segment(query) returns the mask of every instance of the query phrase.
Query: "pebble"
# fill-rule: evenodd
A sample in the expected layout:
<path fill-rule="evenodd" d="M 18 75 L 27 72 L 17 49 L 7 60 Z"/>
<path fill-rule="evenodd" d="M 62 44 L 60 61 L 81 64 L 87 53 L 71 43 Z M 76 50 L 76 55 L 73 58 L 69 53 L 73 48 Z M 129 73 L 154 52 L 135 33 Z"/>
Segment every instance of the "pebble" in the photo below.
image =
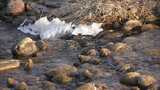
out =
<path fill-rule="evenodd" d="M 92 56 L 97 56 L 97 52 L 96 49 L 91 49 L 87 51 L 87 55 Z"/>
<path fill-rule="evenodd" d="M 124 51 L 128 49 L 128 45 L 125 43 L 116 43 L 113 47 L 114 52 L 117 53 L 121 53 L 126 52 Z"/>
<path fill-rule="evenodd" d="M 100 52 L 100 56 L 105 57 L 109 56 L 110 54 L 111 56 L 111 51 L 109 49 L 105 48 L 101 48 L 99 52 Z"/>
<path fill-rule="evenodd" d="M 75 90 L 97 90 L 97 88 L 96 88 L 94 83 L 87 83 L 83 85 L 82 85 Z"/>
<path fill-rule="evenodd" d="M 47 49 L 48 47 L 48 42 L 46 41 L 40 40 L 36 42 L 36 46 L 38 47 L 39 51 L 43 51 Z"/>
<path fill-rule="evenodd" d="M 85 63 L 96 64 L 100 64 L 101 62 L 101 60 L 95 57 L 83 55 L 79 55 L 79 57 L 78 57 L 80 61 L 80 63 L 83 63 L 81 64 Z"/>
<path fill-rule="evenodd" d="M 13 87 L 17 85 L 18 84 L 18 80 L 17 82 L 14 78 L 8 78 L 7 81 L 7 86 L 9 87 Z"/>

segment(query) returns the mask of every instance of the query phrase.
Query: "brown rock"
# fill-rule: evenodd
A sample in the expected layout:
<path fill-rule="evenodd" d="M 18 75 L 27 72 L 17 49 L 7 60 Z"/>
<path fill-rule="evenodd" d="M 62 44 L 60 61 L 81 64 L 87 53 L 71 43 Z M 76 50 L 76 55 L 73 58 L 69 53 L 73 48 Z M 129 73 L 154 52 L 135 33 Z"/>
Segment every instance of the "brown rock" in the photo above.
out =
<path fill-rule="evenodd" d="M 148 75 L 141 75 L 138 79 L 138 85 L 143 88 L 145 88 L 155 84 L 156 83 L 156 79 L 152 76 Z"/>
<path fill-rule="evenodd" d="M 160 27 L 154 24 L 146 24 L 144 25 L 143 25 L 141 29 L 142 29 L 142 31 L 155 30 L 160 29 Z"/>
<path fill-rule="evenodd" d="M 75 90 L 96 90 L 95 84 L 91 83 L 87 83 L 87 84 L 82 85 Z"/>
<path fill-rule="evenodd" d="M 51 78 L 52 81 L 56 81 L 62 84 L 67 84 L 71 82 L 74 78 L 75 77 L 71 76 L 77 72 L 77 68 L 76 68 L 73 66 L 65 64 L 61 64 L 57 66 L 52 70 L 50 71 L 46 74 L 49 78 Z"/>
<path fill-rule="evenodd" d="M 105 48 L 101 48 L 100 51 L 100 56 L 104 57 L 108 57 L 107 56 L 111 55 L 111 51 L 109 49 Z"/>
<path fill-rule="evenodd" d="M 18 84 L 18 80 L 17 82 L 14 78 L 8 78 L 7 81 L 7 86 L 9 87 L 13 87 L 17 85 Z"/>
<path fill-rule="evenodd" d="M 95 57 L 83 55 L 79 55 L 79 59 L 81 63 L 86 63 L 97 64 L 101 63 L 101 60 Z"/>
<path fill-rule="evenodd" d="M 22 82 L 16 86 L 15 90 L 29 90 L 28 85 L 24 82 Z"/>
<path fill-rule="evenodd" d="M 42 51 L 47 49 L 48 47 L 48 42 L 46 41 L 40 40 L 36 42 L 36 46 L 38 47 L 39 51 Z"/>
<path fill-rule="evenodd" d="M 125 52 L 126 49 L 128 49 L 128 45 L 125 43 L 116 43 L 113 47 L 114 52 L 117 53 L 121 53 Z"/>
<path fill-rule="evenodd" d="M 138 78 L 140 77 L 140 73 L 136 72 L 130 72 L 126 74 L 121 78 L 120 83 L 121 81 L 121 83 L 126 85 L 129 86 L 137 86 L 138 84 Z"/>
<path fill-rule="evenodd" d="M 0 61 L 0 71 L 6 71 L 4 70 L 14 69 L 20 67 L 20 61 L 18 60 L 6 60 L 4 61 Z"/>
<path fill-rule="evenodd" d="M 123 28 L 125 31 L 129 31 L 136 27 L 141 26 L 142 26 L 142 22 L 137 20 L 130 20 L 126 22 Z"/>
<path fill-rule="evenodd" d="M 27 70 L 31 70 L 33 68 L 33 64 L 34 64 L 32 59 L 28 59 L 26 63 L 25 64 L 25 69 Z"/>
<path fill-rule="evenodd" d="M 37 49 L 36 42 L 35 41 L 28 37 L 27 37 L 23 39 L 14 47 L 13 54 L 15 54 L 16 57 L 21 56 L 31 56 L 37 53 L 38 51 L 38 47 Z"/>
<path fill-rule="evenodd" d="M 84 77 L 89 78 L 87 79 L 91 79 L 92 78 L 94 74 L 90 71 L 88 70 L 84 70 L 83 73 Z"/>
<path fill-rule="evenodd" d="M 90 49 L 87 53 L 87 55 L 92 56 L 96 56 L 97 55 L 97 51 L 94 49 Z"/>
<path fill-rule="evenodd" d="M 16 16 L 24 12 L 25 10 L 25 2 L 24 4 L 23 0 L 9 0 L 8 4 L 7 7 L 8 5 L 7 10 L 8 8 L 8 13 L 14 16 Z"/>
<path fill-rule="evenodd" d="M 131 64 L 124 64 L 120 66 L 120 71 L 125 72 L 131 72 L 135 71 L 135 69 L 133 65 Z"/>

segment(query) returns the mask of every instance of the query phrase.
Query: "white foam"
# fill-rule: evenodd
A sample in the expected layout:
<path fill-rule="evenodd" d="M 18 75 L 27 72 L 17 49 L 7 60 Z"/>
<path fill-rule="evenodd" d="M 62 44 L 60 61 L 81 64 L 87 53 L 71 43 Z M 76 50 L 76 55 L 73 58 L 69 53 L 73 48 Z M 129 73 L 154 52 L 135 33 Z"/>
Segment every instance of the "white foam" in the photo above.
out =
<path fill-rule="evenodd" d="M 64 21 L 62 21 L 58 18 L 54 18 L 54 19 L 50 21 L 46 18 L 48 17 L 42 17 L 33 24 L 24 25 L 20 25 L 17 29 L 23 32 L 23 33 L 27 33 L 33 35 L 40 35 L 40 38 L 43 39 L 56 39 L 60 37 L 61 37 L 66 34 L 79 35 L 79 34 L 84 35 L 88 35 L 95 36 L 100 32 L 104 30 L 101 27 L 102 24 L 100 23 L 94 23 L 90 25 L 83 25 L 81 24 L 76 26 L 71 23 L 67 23 Z M 74 25 L 74 29 L 73 27 Z"/>

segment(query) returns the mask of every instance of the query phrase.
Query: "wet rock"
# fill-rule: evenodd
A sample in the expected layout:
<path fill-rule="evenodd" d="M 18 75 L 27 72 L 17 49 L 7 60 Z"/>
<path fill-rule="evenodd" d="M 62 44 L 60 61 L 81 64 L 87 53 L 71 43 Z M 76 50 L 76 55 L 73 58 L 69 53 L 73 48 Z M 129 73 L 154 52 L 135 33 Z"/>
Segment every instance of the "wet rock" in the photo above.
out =
<path fill-rule="evenodd" d="M 83 85 L 82 85 L 75 90 L 96 90 L 97 89 L 94 83 L 88 83 Z"/>
<path fill-rule="evenodd" d="M 138 85 L 142 88 L 146 88 L 151 86 L 155 84 L 156 83 L 156 79 L 152 76 L 148 75 L 141 75 L 138 79 Z"/>
<path fill-rule="evenodd" d="M 18 60 L 7 60 L 3 61 L 0 61 L 0 71 L 3 71 L 13 69 L 20 67 L 20 61 Z"/>
<path fill-rule="evenodd" d="M 25 2 L 24 4 L 23 0 L 9 0 L 7 7 L 7 9 L 8 13 L 14 16 L 16 16 L 24 12 L 25 10 Z"/>
<path fill-rule="evenodd" d="M 123 28 L 125 31 L 129 31 L 136 27 L 142 26 L 142 22 L 137 20 L 130 20 L 126 22 Z"/>
<path fill-rule="evenodd" d="M 125 43 L 116 43 L 113 47 L 114 52 L 117 53 L 124 53 L 125 51 L 128 47 L 129 46 Z"/>
<path fill-rule="evenodd" d="M 32 59 L 28 59 L 24 66 L 25 70 L 29 71 L 32 70 L 32 69 L 34 65 L 33 60 Z"/>
<path fill-rule="evenodd" d="M 109 56 L 110 54 L 111 56 L 111 51 L 109 49 L 105 48 L 101 48 L 99 52 L 100 52 L 100 56 L 105 57 Z"/>
<path fill-rule="evenodd" d="M 89 83 L 85 83 L 87 84 L 84 84 L 78 87 L 76 90 L 108 90 L 108 87 L 106 85 L 102 84 Z"/>
<path fill-rule="evenodd" d="M 97 89 L 95 90 L 109 90 L 107 85 L 103 84 L 97 84 L 95 85 Z"/>
<path fill-rule="evenodd" d="M 13 53 L 15 56 L 16 57 L 22 57 L 25 56 L 23 57 L 35 55 L 38 51 L 38 47 L 36 46 L 36 42 L 30 38 L 28 37 L 27 37 L 23 39 L 14 47 Z"/>
<path fill-rule="evenodd" d="M 91 79 L 92 78 L 94 74 L 89 70 L 85 70 L 82 72 L 84 74 L 82 75 L 88 79 Z"/>
<path fill-rule="evenodd" d="M 135 67 L 131 64 L 124 64 L 120 66 L 120 71 L 125 72 L 134 72 L 135 71 Z"/>
<path fill-rule="evenodd" d="M 140 90 L 140 88 L 138 87 L 131 87 L 131 89 L 129 90 Z"/>
<path fill-rule="evenodd" d="M 24 82 L 19 83 L 16 87 L 15 90 L 29 90 L 28 85 Z"/>
<path fill-rule="evenodd" d="M 142 29 L 142 31 L 155 30 L 160 29 L 160 27 L 154 24 L 144 24 L 141 29 Z"/>
<path fill-rule="evenodd" d="M 51 81 L 57 81 L 59 83 L 63 84 L 67 84 L 71 82 L 74 78 L 74 74 L 77 72 L 77 68 L 76 68 L 73 66 L 65 64 L 61 64 L 63 65 L 59 65 L 52 70 L 47 73 L 46 74 L 49 79 L 51 79 Z"/>
<path fill-rule="evenodd" d="M 7 81 L 7 86 L 9 87 L 13 87 L 17 85 L 18 84 L 18 80 L 17 82 L 14 78 L 8 78 Z"/>
<path fill-rule="evenodd" d="M 46 90 L 57 90 L 55 84 L 49 81 L 45 81 L 43 82 L 42 83 L 42 88 Z"/>
<path fill-rule="evenodd" d="M 67 40 L 67 46 L 72 49 L 76 49 L 80 47 L 79 43 L 77 41 L 71 40 Z"/>
<path fill-rule="evenodd" d="M 96 49 L 92 49 L 88 50 L 86 54 L 90 56 L 96 56 L 97 54 L 97 53 Z"/>
<path fill-rule="evenodd" d="M 48 47 L 48 42 L 46 41 L 40 40 L 36 42 L 36 46 L 38 47 L 39 51 L 43 51 L 47 49 Z"/>
<path fill-rule="evenodd" d="M 128 86 L 137 86 L 138 84 L 138 78 L 141 74 L 137 72 L 130 72 L 126 74 L 120 79 L 120 81 L 121 83 Z"/>
<path fill-rule="evenodd" d="M 100 64 L 101 62 L 101 60 L 95 57 L 83 55 L 80 55 L 78 56 L 81 63 L 87 63 L 96 64 Z"/>

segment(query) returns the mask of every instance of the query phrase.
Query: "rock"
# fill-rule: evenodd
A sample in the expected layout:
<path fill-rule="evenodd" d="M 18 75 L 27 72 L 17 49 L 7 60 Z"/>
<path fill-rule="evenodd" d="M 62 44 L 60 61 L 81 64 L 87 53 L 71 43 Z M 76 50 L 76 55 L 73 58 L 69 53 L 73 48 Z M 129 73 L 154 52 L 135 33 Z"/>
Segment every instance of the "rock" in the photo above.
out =
<path fill-rule="evenodd" d="M 23 0 L 9 0 L 7 7 L 7 9 L 8 13 L 14 16 L 15 16 L 19 15 L 25 11 L 25 2 L 24 4 Z"/>
<path fill-rule="evenodd" d="M 87 83 L 83 85 L 82 85 L 75 90 L 97 90 L 97 89 L 94 83 Z"/>
<path fill-rule="evenodd" d="M 137 72 L 128 72 L 130 73 L 126 73 L 120 80 L 121 83 L 126 85 L 129 86 L 137 86 L 138 84 L 138 79 L 141 74 Z"/>
<path fill-rule="evenodd" d="M 92 49 L 88 50 L 86 54 L 90 56 L 96 56 L 97 54 L 97 53 L 96 49 Z"/>
<path fill-rule="evenodd" d="M 45 81 L 43 82 L 42 83 L 42 88 L 46 90 L 57 90 L 55 84 L 49 81 Z"/>
<path fill-rule="evenodd" d="M 123 28 L 125 31 L 129 31 L 135 28 L 136 27 L 142 26 L 142 22 L 138 20 L 130 20 L 128 21 L 127 21 L 123 27 Z"/>
<path fill-rule="evenodd" d="M 57 66 L 52 70 L 47 73 L 46 72 L 47 77 L 53 81 L 57 81 L 59 83 L 63 84 L 67 84 L 71 82 L 74 78 L 73 75 L 77 72 L 77 68 L 76 68 L 73 66 L 65 64 L 61 64 L 63 65 L 59 65 Z"/>
<path fill-rule="evenodd" d="M 109 49 L 105 48 L 101 48 L 99 52 L 100 52 L 100 56 L 105 57 L 109 56 L 110 54 L 111 56 L 111 51 Z"/>
<path fill-rule="evenodd" d="M 32 59 L 28 59 L 26 63 L 25 64 L 24 68 L 28 71 L 32 70 L 33 66 L 33 64 L 34 64 Z"/>
<path fill-rule="evenodd" d="M 125 43 L 116 43 L 113 47 L 114 52 L 117 53 L 124 53 L 127 48 L 128 50 L 128 45 Z"/>
<path fill-rule="evenodd" d="M 101 60 L 95 57 L 83 55 L 79 55 L 80 64 L 81 63 L 87 63 L 96 64 L 100 64 Z"/>
<path fill-rule="evenodd" d="M 14 78 L 8 78 L 7 81 L 7 86 L 9 87 L 13 87 L 17 85 L 18 84 L 18 80 L 17 82 Z"/>
<path fill-rule="evenodd" d="M 11 69 L 19 68 L 20 66 L 20 61 L 18 60 L 3 60 L 5 61 L 0 61 L 0 71 L 3 71 Z"/>
<path fill-rule="evenodd" d="M 135 67 L 134 69 L 133 65 L 129 64 L 125 64 L 121 66 L 120 67 L 120 71 L 125 72 L 131 72 L 135 71 Z"/>
<path fill-rule="evenodd" d="M 108 90 L 108 87 L 106 85 L 102 84 L 97 84 L 91 83 L 88 83 L 84 84 L 77 88 L 76 90 Z"/>
<path fill-rule="evenodd" d="M 140 90 L 140 88 L 138 87 L 131 87 L 131 89 L 129 90 Z"/>
<path fill-rule="evenodd" d="M 29 90 L 28 85 L 24 82 L 19 83 L 16 87 L 15 90 Z"/>
<path fill-rule="evenodd" d="M 14 47 L 13 54 L 16 56 L 14 57 L 19 57 L 19 56 L 23 57 L 35 55 L 38 51 L 38 47 L 36 46 L 36 42 L 30 38 L 28 37 L 27 37 L 23 39 Z"/>
<path fill-rule="evenodd" d="M 89 70 L 85 70 L 82 72 L 84 76 L 85 77 L 88 79 L 91 79 L 92 78 L 94 74 L 90 71 Z"/>
<path fill-rule="evenodd" d="M 142 31 L 155 30 L 160 29 L 160 27 L 154 24 L 144 24 L 141 29 L 142 29 Z"/>
<path fill-rule="evenodd" d="M 143 88 L 146 88 L 151 86 L 155 84 L 156 83 L 156 79 L 152 76 L 148 75 L 141 75 L 138 79 L 138 85 Z"/>
<path fill-rule="evenodd" d="M 48 42 L 46 41 L 40 40 L 36 42 L 36 46 L 38 47 L 39 51 L 42 51 L 47 49 L 48 47 Z"/>

